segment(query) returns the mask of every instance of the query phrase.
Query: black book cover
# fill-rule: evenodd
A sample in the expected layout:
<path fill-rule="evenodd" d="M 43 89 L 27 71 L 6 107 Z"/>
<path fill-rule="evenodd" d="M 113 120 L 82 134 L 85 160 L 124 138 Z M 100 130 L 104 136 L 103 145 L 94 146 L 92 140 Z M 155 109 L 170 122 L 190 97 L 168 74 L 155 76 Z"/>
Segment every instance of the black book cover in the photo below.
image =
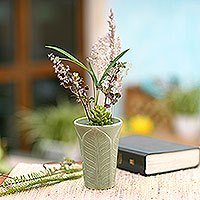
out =
<path fill-rule="evenodd" d="M 146 175 L 150 175 L 152 174 L 147 174 L 145 173 L 146 163 L 146 158 L 148 155 L 157 154 L 161 154 L 173 152 L 177 152 L 190 150 L 197 149 L 199 150 L 199 147 L 190 145 L 187 145 L 170 142 L 145 136 L 137 135 L 133 135 L 122 138 L 121 137 L 119 141 L 118 156 L 118 160 L 117 167 L 121 169 L 127 170 L 135 173 L 139 173 L 146 176 Z M 192 166 L 190 167 L 194 167 L 196 166 Z"/>

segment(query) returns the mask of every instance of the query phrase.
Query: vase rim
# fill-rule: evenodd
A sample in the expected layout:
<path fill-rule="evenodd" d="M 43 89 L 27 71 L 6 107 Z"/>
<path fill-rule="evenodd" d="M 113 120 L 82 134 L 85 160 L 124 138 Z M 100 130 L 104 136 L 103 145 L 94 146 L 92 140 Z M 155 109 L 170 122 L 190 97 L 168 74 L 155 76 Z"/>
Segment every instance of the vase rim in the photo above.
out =
<path fill-rule="evenodd" d="M 81 118 L 76 118 L 78 119 L 74 120 L 74 124 L 77 125 L 84 127 L 98 127 L 96 128 L 105 127 L 113 127 L 111 126 L 115 127 L 114 126 L 122 124 L 122 120 L 121 119 L 117 117 L 113 117 L 112 119 L 116 119 L 120 121 L 116 122 L 112 123 L 114 124 L 100 126 L 98 125 L 99 126 L 94 125 L 84 124 L 77 121 L 84 119 L 87 119 L 87 117 L 79 117 Z"/>

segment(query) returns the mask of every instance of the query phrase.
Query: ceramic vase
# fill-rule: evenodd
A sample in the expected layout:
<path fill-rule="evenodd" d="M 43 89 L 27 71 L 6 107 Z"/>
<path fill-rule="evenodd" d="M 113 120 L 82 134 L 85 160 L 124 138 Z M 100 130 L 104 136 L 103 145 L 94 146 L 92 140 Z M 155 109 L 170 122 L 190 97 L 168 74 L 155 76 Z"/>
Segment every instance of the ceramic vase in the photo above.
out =
<path fill-rule="evenodd" d="M 83 117 L 85 118 L 80 118 L 74 121 L 75 128 L 78 136 L 81 151 L 81 155 L 83 160 L 83 174 L 85 186 L 90 189 L 108 189 L 114 187 L 115 183 L 115 180 L 117 161 L 118 146 L 120 131 L 122 124 L 122 120 L 118 118 L 113 118 L 113 125 L 98 126 L 94 126 L 88 125 L 87 118 Z"/>

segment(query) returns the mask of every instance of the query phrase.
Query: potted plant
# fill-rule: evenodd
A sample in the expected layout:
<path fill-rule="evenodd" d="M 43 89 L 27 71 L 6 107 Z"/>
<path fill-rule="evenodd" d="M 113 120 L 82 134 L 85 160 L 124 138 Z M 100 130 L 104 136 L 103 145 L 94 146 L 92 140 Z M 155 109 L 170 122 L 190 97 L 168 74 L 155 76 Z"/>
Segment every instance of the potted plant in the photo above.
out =
<path fill-rule="evenodd" d="M 200 117 L 199 113 L 200 109 L 200 88 L 198 87 L 193 87 L 193 88 L 182 90 L 184 89 L 177 88 L 171 91 L 168 96 L 168 104 L 173 116 L 172 124 L 174 128 L 176 134 L 180 135 L 183 138 L 189 140 L 194 140 L 192 141 L 199 139 L 200 135 Z"/>
<path fill-rule="evenodd" d="M 112 11 L 111 10 L 108 22 L 109 24 L 109 33 L 104 37 L 99 39 L 97 43 L 93 45 L 91 53 L 87 60 L 87 66 L 66 51 L 57 47 L 51 46 L 45 46 L 64 55 L 64 58 L 56 56 L 52 53 L 48 54 L 49 58 L 53 63 L 53 67 L 62 86 L 67 89 L 70 89 L 72 93 L 76 96 L 77 101 L 82 105 L 85 112 L 85 116 L 74 121 L 75 128 L 79 139 L 81 152 L 83 160 L 83 170 L 85 185 L 87 188 L 94 189 L 107 189 L 113 187 L 115 184 L 115 174 L 117 161 L 117 157 L 119 134 L 122 123 L 122 120 L 116 117 L 112 116 L 111 107 L 117 103 L 121 96 L 122 84 L 122 80 L 127 67 L 126 62 L 120 62 L 119 60 L 129 49 L 121 52 L 120 41 L 118 36 L 116 39 L 115 32 L 115 28 Z M 84 82 L 83 78 L 81 78 L 77 72 L 72 72 L 70 66 L 63 64 L 64 59 L 75 64 L 85 70 L 91 78 L 93 85 L 93 95 L 89 97 L 88 93 L 89 87 Z"/>

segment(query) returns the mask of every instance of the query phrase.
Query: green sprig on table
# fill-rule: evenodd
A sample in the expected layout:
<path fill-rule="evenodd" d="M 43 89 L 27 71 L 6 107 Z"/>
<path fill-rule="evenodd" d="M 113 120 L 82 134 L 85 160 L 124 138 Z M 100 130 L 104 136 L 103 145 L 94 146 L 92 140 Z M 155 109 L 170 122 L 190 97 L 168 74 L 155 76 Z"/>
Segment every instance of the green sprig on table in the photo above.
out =
<path fill-rule="evenodd" d="M 18 192 L 21 192 L 35 188 L 53 185 L 54 184 L 59 183 L 66 180 L 74 180 L 79 178 L 82 177 L 82 166 L 70 161 L 69 163 L 66 159 L 65 161 L 59 163 L 59 167 L 48 167 L 48 168 L 43 165 L 45 169 L 38 172 L 34 172 L 24 175 L 17 176 L 13 177 L 8 177 L 0 186 L 0 196 L 3 196 L 11 194 Z"/>

